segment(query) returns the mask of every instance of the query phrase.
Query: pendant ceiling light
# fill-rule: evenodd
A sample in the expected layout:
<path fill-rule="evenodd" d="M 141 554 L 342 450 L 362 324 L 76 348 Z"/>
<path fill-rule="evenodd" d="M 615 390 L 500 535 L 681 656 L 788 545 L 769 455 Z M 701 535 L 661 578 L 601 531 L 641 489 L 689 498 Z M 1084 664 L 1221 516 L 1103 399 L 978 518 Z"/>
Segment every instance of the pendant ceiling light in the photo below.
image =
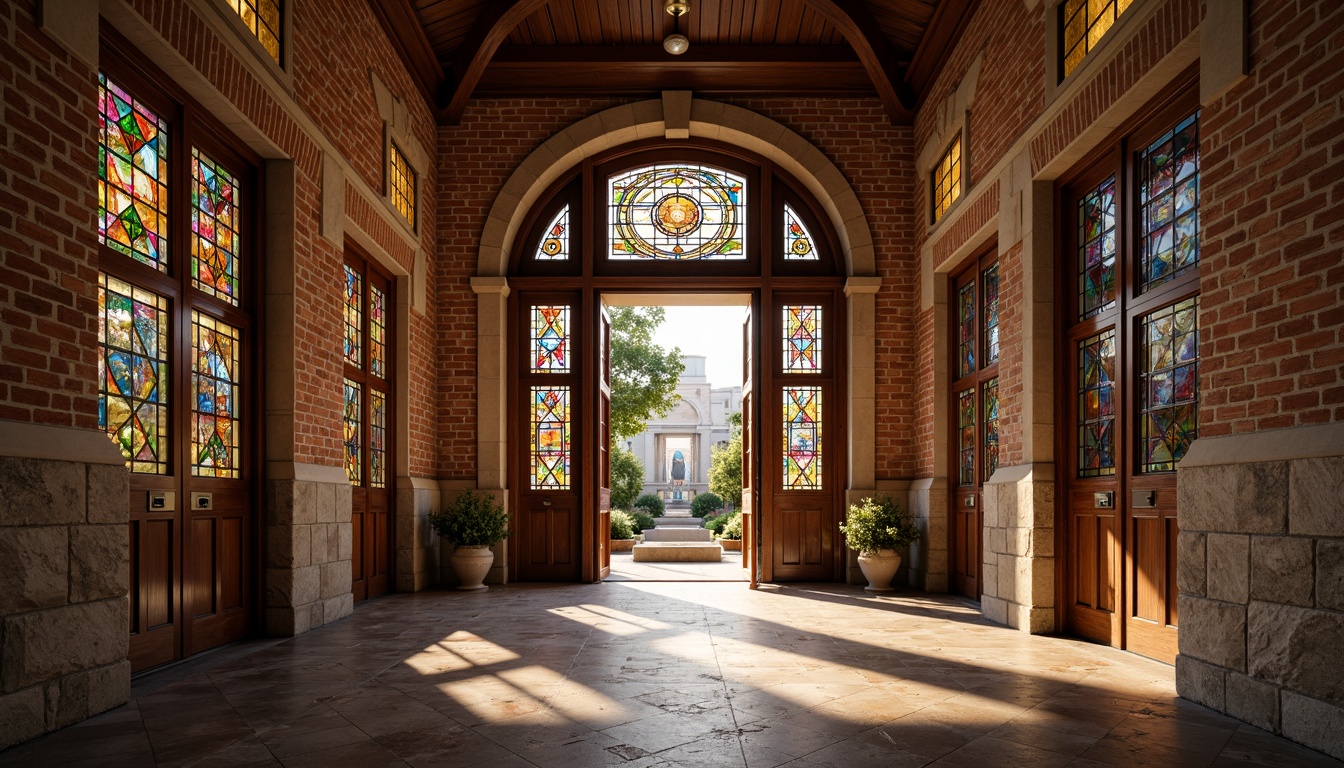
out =
<path fill-rule="evenodd" d="M 689 41 L 679 30 L 679 19 L 689 11 L 689 0 L 665 0 L 665 11 L 674 17 L 674 31 L 663 40 L 663 47 L 668 53 L 674 55 L 679 55 L 685 52 L 689 47 Z"/>

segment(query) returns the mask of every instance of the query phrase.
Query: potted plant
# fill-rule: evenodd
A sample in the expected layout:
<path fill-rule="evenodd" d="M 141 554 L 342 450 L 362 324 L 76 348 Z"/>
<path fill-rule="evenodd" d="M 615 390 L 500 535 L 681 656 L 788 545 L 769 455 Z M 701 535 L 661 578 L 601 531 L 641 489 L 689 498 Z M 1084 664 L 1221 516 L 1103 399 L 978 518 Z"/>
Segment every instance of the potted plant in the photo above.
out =
<path fill-rule="evenodd" d="M 611 509 L 609 515 L 610 552 L 631 552 L 635 543 L 634 519 L 628 512 L 618 509 Z"/>
<path fill-rule="evenodd" d="M 864 498 L 859 504 L 851 504 L 845 521 L 840 524 L 840 529 L 845 538 L 848 548 L 859 553 L 858 564 L 869 584 L 865 589 L 874 592 L 892 591 L 890 583 L 901 562 L 901 556 L 896 550 L 918 540 L 921 534 L 919 529 L 895 500 L 889 497 L 877 499 Z"/>
<path fill-rule="evenodd" d="M 493 496 L 469 490 L 461 493 L 443 511 L 430 515 L 429 521 L 436 533 L 453 547 L 449 560 L 459 583 L 457 590 L 480 590 L 487 589 L 483 582 L 493 563 L 494 553 L 490 548 L 510 534 L 508 516 L 503 507 Z"/>

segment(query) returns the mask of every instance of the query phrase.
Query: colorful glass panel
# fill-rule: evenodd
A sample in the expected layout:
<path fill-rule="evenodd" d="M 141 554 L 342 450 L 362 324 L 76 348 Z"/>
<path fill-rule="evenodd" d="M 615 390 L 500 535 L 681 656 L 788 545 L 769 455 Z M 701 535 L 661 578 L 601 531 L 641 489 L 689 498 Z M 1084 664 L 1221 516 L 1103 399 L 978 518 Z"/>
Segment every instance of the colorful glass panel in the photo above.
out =
<path fill-rule="evenodd" d="M 784 490 L 822 490 L 822 455 L 821 451 L 822 431 L 822 389 L 818 387 L 784 387 L 783 426 L 784 450 L 783 485 Z"/>
<path fill-rule="evenodd" d="M 1132 3 L 1132 0 L 1067 0 L 1061 7 L 1064 73 L 1066 77 L 1074 71 L 1088 53 L 1097 46 L 1103 37 Z"/>
<path fill-rule="evenodd" d="M 99 123 L 99 240 L 110 248 L 162 271 L 167 271 L 169 258 L 167 210 L 168 151 L 166 122 L 100 72 L 98 95 Z"/>
<path fill-rule="evenodd" d="M 1079 342 L 1078 402 L 1077 425 L 1079 437 L 1079 477 L 1089 477 L 1115 474 L 1114 430 L 1115 412 L 1115 330 L 1108 330 Z"/>
<path fill-rule="evenodd" d="M 963 486 L 975 485 L 976 407 L 975 388 L 959 391 L 957 395 L 958 447 L 958 485 Z"/>
<path fill-rule="evenodd" d="M 1078 250 L 1079 276 L 1079 297 L 1080 319 L 1090 317 L 1110 307 L 1116 299 L 1115 177 L 1111 176 L 1085 195 L 1079 203 L 1078 212 L 1079 221 Z"/>
<path fill-rule="evenodd" d="M 387 328 L 386 305 L 386 294 L 374 284 L 369 285 L 369 305 L 368 309 L 369 319 L 369 370 L 372 376 L 387 379 L 387 355 L 386 340 Z"/>
<path fill-rule="evenodd" d="M 531 368 L 532 372 L 555 373 L 570 373 L 569 356 L 569 330 L 570 306 L 532 306 L 532 345 Z"/>
<path fill-rule="evenodd" d="M 363 482 L 363 445 L 362 438 L 363 416 L 363 385 L 347 378 L 344 382 L 343 393 L 343 424 L 345 455 L 345 466 L 351 484 L 358 485 Z"/>
<path fill-rule="evenodd" d="M 1196 265 L 1199 257 L 1198 224 L 1199 192 L 1198 113 L 1184 119 L 1175 128 L 1152 143 L 1139 157 L 1140 178 L 1141 230 L 1139 241 L 1141 256 L 1141 288 L 1146 289 L 1160 284 Z"/>
<path fill-rule="evenodd" d="M 961 193 L 962 169 L 961 138 L 959 134 L 941 158 L 933 173 L 932 181 L 934 221 L 938 221 L 959 197 Z"/>
<path fill-rule="evenodd" d="M 556 215 L 542 235 L 542 240 L 535 257 L 538 261 L 567 261 L 570 256 L 570 233 L 569 228 L 570 206 L 566 204 Z"/>
<path fill-rule="evenodd" d="M 784 223 L 784 260 L 789 261 L 817 261 L 819 257 L 815 248 L 815 241 L 802 219 L 798 216 L 790 205 L 785 204 L 783 209 Z"/>
<path fill-rule="evenodd" d="M 281 35 L 281 10 L 279 0 L 229 0 L 230 4 L 242 20 L 244 24 L 257 38 L 263 47 L 276 63 L 280 62 L 281 51 L 280 47 Z"/>
<path fill-rule="evenodd" d="M 982 353 L 984 367 L 998 363 L 999 355 L 999 273 L 998 264 L 996 262 L 981 273 L 981 289 L 983 310 Z"/>
<path fill-rule="evenodd" d="M 568 490 L 571 484 L 570 474 L 571 446 L 570 387 L 532 387 L 531 444 L 531 489 Z"/>
<path fill-rule="evenodd" d="M 197 476 L 235 478 L 240 476 L 241 459 L 239 427 L 240 417 L 239 410 L 241 331 L 210 316 L 192 310 L 192 341 L 194 353 L 192 383 L 195 399 L 191 410 L 193 419 L 192 474 Z"/>
<path fill-rule="evenodd" d="M 413 228 L 417 225 L 416 208 L 417 176 L 405 155 L 394 142 L 389 142 L 389 196 L 394 207 Z"/>
<path fill-rule="evenodd" d="M 197 149 L 192 149 L 192 269 L 193 287 L 237 306 L 239 298 L 240 268 L 239 258 L 241 242 L 237 207 L 240 193 L 237 179 Z"/>
<path fill-rule="evenodd" d="M 1142 453 L 1142 472 L 1172 472 L 1197 436 L 1198 426 L 1198 299 L 1193 297 L 1148 314 L 1142 321 L 1142 342 L 1144 346 L 1141 380 L 1140 449 Z"/>
<path fill-rule="evenodd" d="M 999 394 L 997 377 L 981 384 L 981 399 L 984 429 L 983 436 L 983 477 L 986 483 L 997 469 L 999 460 Z"/>
<path fill-rule="evenodd" d="M 370 414 L 369 456 L 370 460 L 369 473 L 369 487 L 380 488 L 386 487 L 386 453 L 387 431 L 387 394 L 371 387 L 369 408 Z"/>
<path fill-rule="evenodd" d="M 344 354 L 345 362 L 356 367 L 363 367 L 363 333 L 364 293 L 363 276 L 349 265 L 344 265 Z"/>
<path fill-rule="evenodd" d="M 822 307 L 814 305 L 788 305 L 783 307 L 784 326 L 783 373 L 816 373 L 822 371 Z"/>
<path fill-rule="evenodd" d="M 974 283 L 968 283 L 958 291 L 958 324 L 959 328 L 958 345 L 958 378 L 968 375 L 976 371 L 976 320 L 975 287 Z"/>
<path fill-rule="evenodd" d="M 101 274 L 99 292 L 99 425 L 120 448 L 132 473 L 165 474 L 169 473 L 168 352 L 168 299 L 105 274 Z"/>
<path fill-rule="evenodd" d="M 664 165 L 660 164 L 631 171 L 609 179 L 610 260 L 648 259 L 669 260 L 745 260 L 746 183 L 744 178 L 728 171 L 701 165 Z"/>

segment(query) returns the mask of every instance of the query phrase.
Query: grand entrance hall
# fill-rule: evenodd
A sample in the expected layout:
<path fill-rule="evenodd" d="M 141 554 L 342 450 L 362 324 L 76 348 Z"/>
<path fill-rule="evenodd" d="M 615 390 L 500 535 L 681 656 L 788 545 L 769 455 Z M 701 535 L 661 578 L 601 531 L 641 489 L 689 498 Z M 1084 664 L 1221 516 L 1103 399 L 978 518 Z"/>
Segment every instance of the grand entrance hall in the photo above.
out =
<path fill-rule="evenodd" d="M 1344 313 L 1344 5 L 1334 0 L 348 0 L 8 0 L 0 5 L 0 629 L 0 762 L 535 765 L 994 763 L 1304 764 L 1344 758 Z M 705 567 L 690 584 L 612 549 L 614 467 L 642 445 L 646 489 L 687 507 L 707 489 L 714 447 L 728 446 L 739 465 L 729 582 Z M 620 387 L 644 369 L 619 355 L 627 311 L 681 305 L 734 308 L 734 319 L 710 330 L 744 355 L 727 382 L 686 375 L 667 422 L 625 418 Z M 866 553 L 849 532 L 866 498 L 891 498 L 914 522 L 888 597 L 864 592 Z M 473 551 L 490 592 L 458 595 L 453 542 L 430 518 L 462 500 L 489 497 L 501 507 L 494 543 Z"/>

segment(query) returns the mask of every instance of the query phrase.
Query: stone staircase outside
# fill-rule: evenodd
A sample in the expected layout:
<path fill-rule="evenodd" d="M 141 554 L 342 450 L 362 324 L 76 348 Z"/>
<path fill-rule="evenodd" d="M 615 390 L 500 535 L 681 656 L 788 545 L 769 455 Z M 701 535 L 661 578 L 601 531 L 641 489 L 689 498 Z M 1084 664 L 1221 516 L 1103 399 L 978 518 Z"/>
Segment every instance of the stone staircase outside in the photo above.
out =
<path fill-rule="evenodd" d="M 690 515 L 689 510 L 668 510 L 664 517 L 658 519 L 655 528 L 643 530 L 644 542 L 635 545 L 633 549 L 633 560 L 637 562 L 719 562 L 722 558 L 722 547 L 714 541 L 711 531 L 702 527 L 702 521 Z"/>

